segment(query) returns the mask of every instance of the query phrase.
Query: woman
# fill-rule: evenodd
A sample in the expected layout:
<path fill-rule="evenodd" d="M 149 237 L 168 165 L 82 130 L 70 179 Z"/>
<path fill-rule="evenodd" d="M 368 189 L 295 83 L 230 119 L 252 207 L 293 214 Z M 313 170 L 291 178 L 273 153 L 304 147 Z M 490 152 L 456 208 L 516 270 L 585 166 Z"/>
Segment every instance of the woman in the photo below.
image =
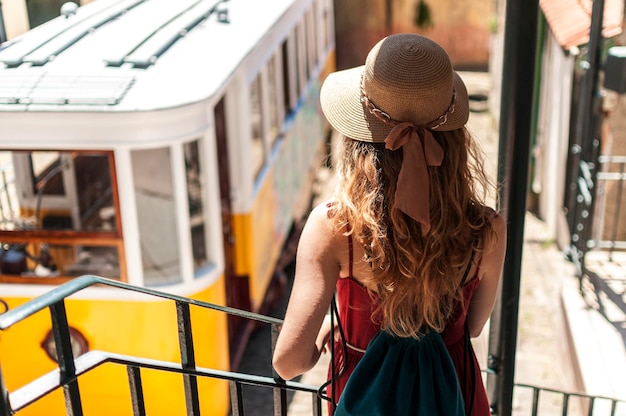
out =
<path fill-rule="evenodd" d="M 386 352 L 400 339 L 437 349 L 441 338 L 449 353 L 412 369 L 402 362 L 395 363 L 398 372 L 420 377 L 425 365 L 439 365 L 443 373 L 451 360 L 458 377 L 455 386 L 463 395 L 465 414 L 489 415 L 489 407 L 477 362 L 468 339 L 479 335 L 493 309 L 505 254 L 506 228 L 503 218 L 484 204 L 488 183 L 476 146 L 465 127 L 469 114 L 467 90 L 443 49 L 430 39 L 416 34 L 396 34 L 380 40 L 369 53 L 365 65 L 330 74 L 321 88 L 321 107 L 328 121 L 343 137 L 337 165 L 337 187 L 331 199 L 314 208 L 303 231 L 298 248 L 295 279 L 284 322 L 273 357 L 274 368 L 282 378 L 291 379 L 311 369 L 333 337 L 334 361 L 330 373 L 333 382 L 329 392 L 334 403 L 357 399 L 341 393 L 354 371 L 361 371 L 350 383 L 359 383 L 369 377 L 368 369 L 355 370 L 365 351 L 383 345 Z M 336 290 L 338 300 L 340 337 L 334 335 L 325 317 Z"/>

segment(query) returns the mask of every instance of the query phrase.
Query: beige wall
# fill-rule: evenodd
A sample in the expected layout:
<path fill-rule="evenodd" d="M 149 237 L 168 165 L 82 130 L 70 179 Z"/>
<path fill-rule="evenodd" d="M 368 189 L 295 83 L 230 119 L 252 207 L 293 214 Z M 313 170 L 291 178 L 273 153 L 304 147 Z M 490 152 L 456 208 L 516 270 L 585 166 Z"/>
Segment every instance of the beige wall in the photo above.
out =
<path fill-rule="evenodd" d="M 6 34 L 8 40 L 12 39 L 29 30 L 29 25 L 28 14 L 25 0 L 2 0 L 1 2 Z M 81 5 L 91 2 L 92 0 L 74 0 Z"/>
<path fill-rule="evenodd" d="M 417 32 L 429 37 L 442 45 L 449 54 L 453 63 L 457 67 L 471 68 L 476 67 L 486 70 L 489 58 L 490 28 L 495 18 L 495 1 L 460 1 L 426 0 L 431 12 L 432 26 L 427 28 L 418 28 L 414 23 L 417 0 L 396 0 L 394 15 L 394 31 L 403 32 Z"/>
<path fill-rule="evenodd" d="M 29 30 L 26 4 L 24 0 L 2 0 L 2 9 L 7 39 L 11 39 Z"/>
<path fill-rule="evenodd" d="M 337 65 L 339 69 L 362 64 L 367 53 L 377 41 L 388 34 L 404 32 L 419 33 L 429 37 L 440 43 L 449 54 L 453 63 L 457 69 L 487 69 L 489 60 L 491 29 L 495 20 L 495 1 L 473 0 L 460 1 L 446 0 L 425 0 L 429 8 L 432 23 L 430 27 L 418 27 L 415 23 L 416 11 L 418 0 L 395 0 L 391 1 L 371 0 L 335 0 L 335 9 L 337 48 Z M 391 18 L 388 12 L 391 7 Z"/>

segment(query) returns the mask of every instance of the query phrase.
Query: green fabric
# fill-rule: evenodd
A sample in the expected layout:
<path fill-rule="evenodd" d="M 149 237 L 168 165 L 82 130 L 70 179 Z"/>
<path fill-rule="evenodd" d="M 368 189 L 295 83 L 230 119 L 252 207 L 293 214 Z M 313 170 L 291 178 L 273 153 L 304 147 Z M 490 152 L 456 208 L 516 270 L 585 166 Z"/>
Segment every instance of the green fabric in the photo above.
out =
<path fill-rule="evenodd" d="M 402 416 L 406 415 L 451 416 L 464 416 L 464 404 L 455 368 L 440 334 L 431 331 L 419 340 L 395 337 L 381 330 L 371 341 L 363 357 L 350 377 L 340 399 L 334 416 Z"/>

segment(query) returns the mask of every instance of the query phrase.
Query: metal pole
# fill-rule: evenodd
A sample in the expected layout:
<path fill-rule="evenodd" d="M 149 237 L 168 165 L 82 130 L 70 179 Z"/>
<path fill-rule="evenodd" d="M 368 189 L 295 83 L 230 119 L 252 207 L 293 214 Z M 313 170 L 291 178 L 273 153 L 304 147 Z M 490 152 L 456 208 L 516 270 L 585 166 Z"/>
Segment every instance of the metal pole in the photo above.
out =
<path fill-rule="evenodd" d="M 602 30 L 602 25 L 605 0 L 594 0 L 592 10 L 587 59 L 589 64 L 589 68 L 585 77 L 588 81 L 587 89 L 589 100 L 588 111 L 580 114 L 587 119 L 586 128 L 582 142 L 581 157 L 595 164 L 596 160 L 595 156 L 598 144 L 593 142 L 600 139 L 599 132 L 601 132 L 602 108 L 602 96 L 599 87 L 599 71 L 602 65 L 602 45 L 603 41 Z"/>
<path fill-rule="evenodd" d="M 604 8 L 604 0 L 594 0 L 593 3 L 586 60 L 580 63 L 581 68 L 585 70 L 581 83 L 579 97 L 579 104 L 577 109 L 575 130 L 570 148 L 570 155 L 568 165 L 570 172 L 568 209 L 572 210 L 568 214 L 568 222 L 571 234 L 575 234 L 574 228 L 576 224 L 577 213 L 575 211 L 577 191 L 577 182 L 579 175 L 579 165 L 581 160 L 590 161 L 592 150 L 593 133 L 595 129 L 593 119 L 598 116 L 594 113 L 595 101 L 599 99 L 598 83 L 599 75 L 599 69 L 601 65 L 602 24 Z"/>
<path fill-rule="evenodd" d="M 503 184 L 500 199 L 502 205 L 500 209 L 508 223 L 507 249 L 501 286 L 491 325 L 489 348 L 489 364 L 491 372 L 488 377 L 489 396 L 493 414 L 509 416 L 512 410 L 518 319 L 521 267 L 528 183 L 529 161 L 532 127 L 538 19 L 538 0 L 508 0 L 506 5 L 499 136 L 498 182 Z"/>

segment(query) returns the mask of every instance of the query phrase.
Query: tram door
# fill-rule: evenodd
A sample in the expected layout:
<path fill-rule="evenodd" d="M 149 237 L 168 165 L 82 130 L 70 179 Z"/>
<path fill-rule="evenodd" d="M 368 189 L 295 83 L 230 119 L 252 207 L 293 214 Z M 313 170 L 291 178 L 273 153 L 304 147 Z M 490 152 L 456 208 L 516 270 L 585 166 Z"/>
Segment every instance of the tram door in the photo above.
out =
<path fill-rule="evenodd" d="M 226 286 L 226 294 L 227 306 L 247 310 L 251 308 L 248 280 L 236 275 L 234 269 L 234 239 L 232 225 L 232 213 L 230 195 L 230 182 L 227 139 L 224 98 L 222 98 L 214 109 L 215 130 L 217 154 L 220 195 L 221 217 L 223 230 L 224 256 L 224 271 Z M 229 343 L 231 362 L 231 368 L 236 367 L 239 349 L 247 320 L 229 314 L 228 319 Z"/>

